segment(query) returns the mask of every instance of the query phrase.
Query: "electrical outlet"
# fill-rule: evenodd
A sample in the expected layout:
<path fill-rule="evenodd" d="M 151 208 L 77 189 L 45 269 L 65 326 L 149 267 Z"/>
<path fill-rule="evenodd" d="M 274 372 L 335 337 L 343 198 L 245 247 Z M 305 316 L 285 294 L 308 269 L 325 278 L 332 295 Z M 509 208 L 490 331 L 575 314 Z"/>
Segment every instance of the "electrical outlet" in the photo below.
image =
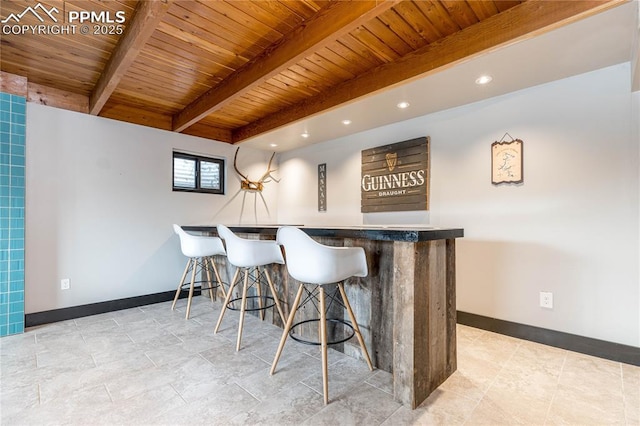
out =
<path fill-rule="evenodd" d="M 540 299 L 539 301 L 540 307 L 551 309 L 553 308 L 553 293 L 549 292 L 540 292 Z"/>
<path fill-rule="evenodd" d="M 68 290 L 70 287 L 70 279 L 66 278 L 68 279 L 61 279 L 60 283 L 61 289 L 62 290 Z"/>

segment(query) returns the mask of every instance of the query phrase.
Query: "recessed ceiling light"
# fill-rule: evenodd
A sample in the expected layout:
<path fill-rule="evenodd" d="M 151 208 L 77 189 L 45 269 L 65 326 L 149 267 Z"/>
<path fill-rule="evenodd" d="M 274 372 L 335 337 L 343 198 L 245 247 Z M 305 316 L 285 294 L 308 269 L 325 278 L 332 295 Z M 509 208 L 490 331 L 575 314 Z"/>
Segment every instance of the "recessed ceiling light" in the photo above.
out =
<path fill-rule="evenodd" d="M 270 146 L 271 147 L 276 147 L 279 145 L 275 143 L 271 143 Z"/>
<path fill-rule="evenodd" d="M 483 85 L 487 84 L 492 81 L 492 77 L 488 75 L 482 75 L 475 80 L 475 83 L 479 85 Z"/>
<path fill-rule="evenodd" d="M 308 138 L 309 137 L 309 133 L 305 131 L 305 132 L 300 135 L 304 138 Z"/>
<path fill-rule="evenodd" d="M 347 119 L 343 120 L 342 119 L 342 124 L 347 125 L 351 124 L 352 121 Z"/>
<path fill-rule="evenodd" d="M 404 109 L 410 106 L 410 104 L 408 102 L 404 101 L 397 104 L 397 107 L 401 109 Z"/>

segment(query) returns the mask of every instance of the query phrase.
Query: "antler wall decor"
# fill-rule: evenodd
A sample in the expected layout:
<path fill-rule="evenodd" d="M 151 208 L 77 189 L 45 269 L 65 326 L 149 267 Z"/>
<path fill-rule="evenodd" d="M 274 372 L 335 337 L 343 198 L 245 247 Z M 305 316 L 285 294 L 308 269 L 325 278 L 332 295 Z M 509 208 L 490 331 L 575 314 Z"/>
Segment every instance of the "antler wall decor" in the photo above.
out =
<path fill-rule="evenodd" d="M 256 181 L 252 181 L 244 174 L 238 169 L 237 164 L 237 159 L 238 153 L 240 148 L 238 147 L 234 156 L 234 168 L 237 174 L 243 178 L 241 181 L 241 191 L 258 192 L 262 192 L 264 187 L 264 183 L 267 183 L 273 180 L 279 183 L 279 180 L 277 180 L 270 174 L 276 170 L 271 168 L 272 161 L 275 155 L 275 152 L 272 154 L 267 167 L 267 171 L 264 173 L 260 179 Z"/>
<path fill-rule="evenodd" d="M 243 197 L 239 220 L 239 223 L 242 223 L 242 218 L 244 210 L 247 193 L 254 193 L 254 220 L 257 225 L 257 199 L 259 195 L 264 205 L 268 215 L 270 216 L 269 208 L 262 193 L 265 184 L 273 181 L 278 182 L 280 181 L 271 174 L 277 170 L 271 168 L 273 160 L 275 156 L 275 151 L 271 156 L 265 173 L 257 180 L 253 181 L 245 174 L 240 171 L 237 164 L 237 159 L 240 148 L 235 151 L 233 166 L 235 171 L 240 178 L 240 188 L 233 196 L 214 216 L 215 217 L 219 213 L 237 197 L 242 191 Z"/>

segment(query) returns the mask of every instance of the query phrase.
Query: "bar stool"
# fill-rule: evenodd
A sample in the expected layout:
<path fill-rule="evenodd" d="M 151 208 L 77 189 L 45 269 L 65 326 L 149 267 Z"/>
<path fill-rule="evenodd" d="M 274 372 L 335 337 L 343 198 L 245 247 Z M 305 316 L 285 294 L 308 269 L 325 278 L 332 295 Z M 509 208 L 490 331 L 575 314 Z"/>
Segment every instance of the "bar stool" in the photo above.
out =
<path fill-rule="evenodd" d="M 177 224 L 173 224 L 174 232 L 179 236 L 181 245 L 181 250 L 184 255 L 189 258 L 175 295 L 171 308 L 173 311 L 183 287 L 189 285 L 189 293 L 185 318 L 189 319 L 194 287 L 196 283 L 208 283 L 208 287 L 201 287 L 201 291 L 209 290 L 209 294 L 212 301 L 214 300 L 214 289 L 220 287 L 224 297 L 226 297 L 226 293 L 216 265 L 212 256 L 227 254 L 220 238 L 216 237 L 200 236 L 191 235 L 186 232 Z M 197 272 L 205 272 L 207 279 L 206 281 L 196 281 L 196 276 Z M 191 271 L 191 278 L 190 282 L 184 282 L 189 271 Z M 216 280 L 215 285 L 211 278 L 211 269 L 213 269 Z"/>
<path fill-rule="evenodd" d="M 299 287 L 292 306 L 270 371 L 270 375 L 274 374 L 278 361 L 285 344 L 288 335 L 294 339 L 303 343 L 321 346 L 324 404 L 328 404 L 328 386 L 327 345 L 341 343 L 356 335 L 369 368 L 373 372 L 373 367 L 360 330 L 341 282 L 350 277 L 362 277 L 367 276 L 368 272 L 364 250 L 360 247 L 329 247 L 316 242 L 300 229 L 293 227 L 281 227 L 277 234 L 277 242 L 285 247 L 286 263 L 289 275 L 300 282 Z M 327 318 L 326 314 L 327 310 L 324 285 L 337 283 L 344 307 L 348 313 L 351 324 L 340 318 Z M 319 294 L 319 310 L 320 318 L 293 323 L 294 318 L 299 306 L 304 289 L 308 293 L 305 301 L 316 300 L 316 290 Z M 309 341 L 298 337 L 294 337 L 294 328 L 303 324 L 318 321 L 320 342 Z M 327 322 L 333 322 L 342 323 L 352 331 L 351 335 L 339 341 L 327 342 Z M 335 294 L 332 299 L 338 302 Z M 313 286 L 311 290 L 304 287 Z"/>
<path fill-rule="evenodd" d="M 230 264 L 237 267 L 229 288 L 213 334 L 217 333 L 227 309 L 237 310 L 231 306 L 236 301 L 241 300 L 240 309 L 240 319 L 237 340 L 236 351 L 239 351 L 241 342 L 244 321 L 245 311 L 261 310 L 261 320 L 265 320 L 263 311 L 275 305 L 282 321 L 284 324 L 284 317 L 275 288 L 268 272 L 265 268 L 259 268 L 273 263 L 285 264 L 280 247 L 275 241 L 257 240 L 250 240 L 238 237 L 230 229 L 223 225 L 217 225 L 218 234 L 225 242 L 227 250 L 227 258 Z M 242 269 L 244 285 L 241 298 L 231 299 L 233 290 L 236 284 L 237 278 Z M 265 275 L 272 296 L 262 296 L 260 276 Z M 247 299 L 258 299 L 259 308 L 247 309 Z M 248 296 L 248 290 L 255 285 L 257 296 Z M 273 304 L 263 304 L 263 298 L 265 302 L 271 300 Z M 248 283 L 251 276 L 251 284 Z"/>

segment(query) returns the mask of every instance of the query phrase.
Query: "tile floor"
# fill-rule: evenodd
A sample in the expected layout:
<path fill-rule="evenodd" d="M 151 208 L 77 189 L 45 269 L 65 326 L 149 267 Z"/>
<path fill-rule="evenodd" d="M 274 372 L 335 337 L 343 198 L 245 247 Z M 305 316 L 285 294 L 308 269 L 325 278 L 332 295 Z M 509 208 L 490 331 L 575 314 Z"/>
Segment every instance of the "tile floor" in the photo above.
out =
<path fill-rule="evenodd" d="M 242 351 L 235 353 L 237 312 L 228 312 L 219 335 L 211 333 L 221 305 L 196 296 L 190 321 L 184 320 L 184 299 L 179 304 L 180 310 L 171 312 L 169 302 L 31 328 L 25 334 L 0 338 L 1 371 L 0 394 L 0 425 L 50 425 L 65 424 L 90 425 L 197 425 L 289 425 L 298 424 L 321 425 L 488 425 L 599 424 L 640 425 L 640 367 L 604 360 L 458 325 L 458 370 L 415 411 L 393 400 L 391 374 L 381 371 L 370 372 L 364 363 L 332 350 L 330 357 L 330 405 L 322 405 L 320 360 L 317 348 L 288 341 L 275 376 L 267 375 L 280 335 L 279 329 L 250 316 L 246 322 Z"/>

